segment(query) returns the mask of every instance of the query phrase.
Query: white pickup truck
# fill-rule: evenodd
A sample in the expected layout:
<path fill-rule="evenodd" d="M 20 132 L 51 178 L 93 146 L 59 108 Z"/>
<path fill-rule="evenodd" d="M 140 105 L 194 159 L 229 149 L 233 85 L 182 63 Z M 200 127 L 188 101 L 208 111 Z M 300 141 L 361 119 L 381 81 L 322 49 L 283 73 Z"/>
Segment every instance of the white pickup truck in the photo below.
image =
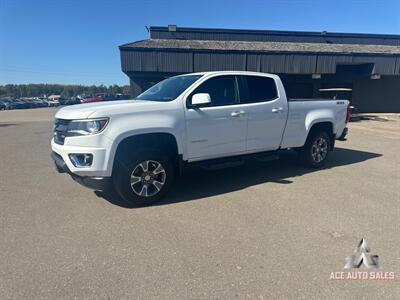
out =
<path fill-rule="evenodd" d="M 291 149 L 297 150 L 305 164 L 312 167 L 321 167 L 337 139 L 343 139 L 347 133 L 346 124 L 349 118 L 348 100 L 300 99 L 288 100 L 280 77 L 271 74 L 229 71 L 196 73 L 171 77 L 155 85 L 134 99 L 130 100 L 85 104 L 61 108 L 56 114 L 54 137 L 52 141 L 52 157 L 59 172 L 69 173 L 76 181 L 97 191 L 113 187 L 124 200 L 135 206 L 149 205 L 163 197 L 169 189 L 174 178 L 185 166 L 197 164 L 210 169 L 234 165 L 248 158 L 257 158 L 264 160 L 278 158 L 280 151 Z"/>

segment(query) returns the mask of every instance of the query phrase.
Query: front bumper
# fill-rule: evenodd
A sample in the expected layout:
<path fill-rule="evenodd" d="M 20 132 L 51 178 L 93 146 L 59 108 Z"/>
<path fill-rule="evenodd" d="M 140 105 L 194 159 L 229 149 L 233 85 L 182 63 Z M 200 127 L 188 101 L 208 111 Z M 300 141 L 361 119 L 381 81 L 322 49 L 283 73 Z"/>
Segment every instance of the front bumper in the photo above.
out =
<path fill-rule="evenodd" d="M 63 145 L 57 144 L 52 138 L 51 145 L 52 151 L 59 155 L 72 173 L 82 177 L 85 176 L 98 177 L 106 177 L 111 176 L 111 172 L 112 168 L 108 165 L 109 159 L 110 151 L 106 151 L 112 147 L 108 145 L 103 145 L 99 146 L 97 141 L 93 139 L 94 137 L 90 137 L 83 139 L 83 138 L 79 140 L 79 146 L 72 144 L 67 143 L 67 142 Z M 93 159 L 92 163 L 90 167 L 80 167 L 74 166 L 69 156 L 71 154 L 89 154 L 93 155 Z M 96 146 L 87 146 L 87 144 L 91 144 Z"/>
<path fill-rule="evenodd" d="M 66 173 L 70 175 L 73 179 L 82 185 L 91 189 L 103 191 L 109 189 L 111 186 L 111 181 L 112 183 L 111 177 L 80 176 L 75 174 L 71 172 L 64 160 L 60 155 L 53 151 L 51 155 L 56 167 L 56 170 L 60 173 Z"/>

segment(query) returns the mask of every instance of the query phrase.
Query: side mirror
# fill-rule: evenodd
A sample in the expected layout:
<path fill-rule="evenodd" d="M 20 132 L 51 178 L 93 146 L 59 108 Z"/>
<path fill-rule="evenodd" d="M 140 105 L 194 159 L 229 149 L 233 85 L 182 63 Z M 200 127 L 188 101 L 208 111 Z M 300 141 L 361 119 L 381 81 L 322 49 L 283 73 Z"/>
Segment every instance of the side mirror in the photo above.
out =
<path fill-rule="evenodd" d="M 207 105 L 211 103 L 211 99 L 209 94 L 207 93 L 197 93 L 199 94 L 194 94 L 192 97 L 191 106 L 193 107 L 197 107 Z"/>

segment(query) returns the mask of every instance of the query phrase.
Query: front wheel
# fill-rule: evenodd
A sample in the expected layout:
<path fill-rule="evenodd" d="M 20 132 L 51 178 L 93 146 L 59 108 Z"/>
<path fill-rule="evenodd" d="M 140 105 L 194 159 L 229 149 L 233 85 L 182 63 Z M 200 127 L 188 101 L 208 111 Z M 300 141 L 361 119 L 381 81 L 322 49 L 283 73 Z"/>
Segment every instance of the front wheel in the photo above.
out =
<path fill-rule="evenodd" d="M 301 152 L 302 158 L 304 163 L 307 167 L 311 167 L 316 168 L 323 166 L 328 156 L 331 146 L 331 142 L 328 134 L 324 131 L 316 131 L 312 132 L 306 142 L 306 143 Z"/>
<path fill-rule="evenodd" d="M 115 189 L 122 198 L 132 206 L 145 206 L 150 205 L 159 200 L 167 193 L 174 179 L 174 169 L 169 157 L 158 151 L 154 150 L 141 150 L 131 154 L 129 158 L 118 158 L 117 165 L 113 176 Z"/>

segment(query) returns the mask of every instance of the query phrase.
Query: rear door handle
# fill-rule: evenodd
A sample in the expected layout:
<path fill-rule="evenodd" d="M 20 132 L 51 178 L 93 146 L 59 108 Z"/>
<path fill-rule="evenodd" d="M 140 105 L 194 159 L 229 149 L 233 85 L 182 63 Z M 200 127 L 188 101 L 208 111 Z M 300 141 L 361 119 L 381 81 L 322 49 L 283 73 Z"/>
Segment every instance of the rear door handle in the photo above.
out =
<path fill-rule="evenodd" d="M 245 115 L 246 113 L 243 111 L 233 111 L 235 112 L 231 112 L 231 117 L 241 117 Z"/>
<path fill-rule="evenodd" d="M 283 108 L 282 107 L 278 107 L 276 108 L 272 108 L 272 110 L 270 110 L 274 113 L 277 113 L 283 111 Z"/>

